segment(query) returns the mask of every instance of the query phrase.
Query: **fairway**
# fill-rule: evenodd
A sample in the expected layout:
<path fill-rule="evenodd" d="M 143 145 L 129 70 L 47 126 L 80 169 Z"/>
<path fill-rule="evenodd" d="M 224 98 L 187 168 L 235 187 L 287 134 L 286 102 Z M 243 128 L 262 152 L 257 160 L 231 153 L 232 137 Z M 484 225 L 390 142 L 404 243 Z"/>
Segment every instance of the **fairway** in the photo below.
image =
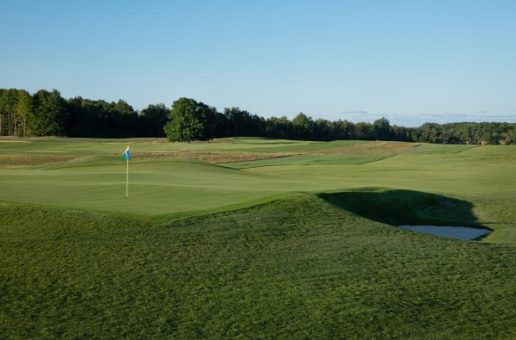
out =
<path fill-rule="evenodd" d="M 249 138 L 216 139 L 210 142 L 170 143 L 160 139 L 132 139 L 2 138 L 0 146 L 0 337 L 124 337 L 167 336 L 189 338 L 255 337 L 448 338 L 512 338 L 516 337 L 516 146 L 447 145 L 377 141 L 347 141 L 319 142 Z M 484 227 L 493 232 L 480 241 L 462 241 L 411 232 L 395 227 L 404 224 Z M 119 158 L 127 144 L 131 149 L 129 198 L 125 198 L 125 162 Z"/>

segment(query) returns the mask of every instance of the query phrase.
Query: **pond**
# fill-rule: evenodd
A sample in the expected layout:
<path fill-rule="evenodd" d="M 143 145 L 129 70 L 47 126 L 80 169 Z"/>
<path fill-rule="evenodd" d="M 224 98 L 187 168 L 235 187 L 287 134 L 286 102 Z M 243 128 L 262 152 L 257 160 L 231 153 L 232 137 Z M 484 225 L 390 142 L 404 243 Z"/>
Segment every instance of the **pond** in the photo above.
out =
<path fill-rule="evenodd" d="M 447 237 L 456 239 L 465 240 L 473 240 L 478 239 L 490 233 L 491 231 L 487 229 L 466 227 L 450 226 L 443 226 L 421 225 L 403 225 L 399 227 L 406 230 L 424 233 Z"/>

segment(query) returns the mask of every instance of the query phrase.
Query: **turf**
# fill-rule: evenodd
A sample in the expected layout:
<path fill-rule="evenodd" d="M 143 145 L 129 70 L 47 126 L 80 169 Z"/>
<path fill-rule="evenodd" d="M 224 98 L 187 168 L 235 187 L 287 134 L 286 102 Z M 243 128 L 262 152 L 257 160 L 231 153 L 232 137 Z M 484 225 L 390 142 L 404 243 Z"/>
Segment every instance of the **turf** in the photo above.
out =
<path fill-rule="evenodd" d="M 516 148 L 509 146 L 462 146 L 346 141 L 328 143 L 244 138 L 219 140 L 208 143 L 168 143 L 153 139 L 126 140 L 46 139 L 0 140 L 0 338 L 51 338 L 55 337 L 136 338 L 149 337 L 194 338 L 246 337 L 259 338 L 516 338 L 516 170 Z M 401 223 L 483 226 L 494 231 L 481 241 L 459 241 L 397 229 Z M 268 153 L 273 158 L 227 163 L 227 157 L 210 158 L 210 162 L 199 161 L 199 153 L 246 153 L 246 157 Z M 130 198 L 124 199 L 125 164 L 118 157 L 128 142 L 132 147 Z M 145 153 L 162 153 L 159 158 L 144 158 Z M 192 160 L 185 161 L 184 153 L 193 154 Z"/>
<path fill-rule="evenodd" d="M 292 199 L 277 201 L 248 209 L 188 219 L 160 226 L 118 216 L 52 208 L 6 205 L 1 207 L 3 219 L 1 268 L 2 284 L 0 324 L 4 337 L 154 337 L 211 338 L 244 336 L 263 337 L 398 337 L 433 338 L 510 337 L 516 335 L 514 282 L 516 253 L 511 246 L 457 241 L 417 234 L 366 219 L 330 204 L 311 194 Z"/>

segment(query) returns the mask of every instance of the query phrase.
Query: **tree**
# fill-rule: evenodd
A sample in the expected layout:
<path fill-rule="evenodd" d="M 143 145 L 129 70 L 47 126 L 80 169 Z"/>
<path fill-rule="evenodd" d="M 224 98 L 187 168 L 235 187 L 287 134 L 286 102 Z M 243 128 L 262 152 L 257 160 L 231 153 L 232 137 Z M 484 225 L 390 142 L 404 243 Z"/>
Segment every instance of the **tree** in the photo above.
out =
<path fill-rule="evenodd" d="M 242 136 L 314 140 L 360 139 L 369 140 L 373 139 L 384 140 L 414 141 L 434 143 L 505 144 L 516 144 L 516 124 L 495 122 L 474 123 L 470 122 L 440 124 L 426 123 L 416 128 L 408 128 L 392 125 L 384 117 L 372 123 L 353 123 L 341 120 L 331 121 L 320 118 L 314 121 L 311 117 L 301 113 L 291 120 L 285 117 L 271 117 L 266 119 L 236 107 L 225 108 L 223 113 L 219 113 L 215 108 L 188 98 L 180 98 L 173 103 L 171 111 L 162 104 L 150 105 L 138 113 L 128 103 L 121 99 L 116 102 L 108 102 L 104 100 L 94 100 L 77 97 L 64 100 L 58 91 L 40 90 L 33 95 L 22 89 L 0 89 L 0 135 L 34 136 L 60 135 L 75 137 L 119 137 L 162 136 L 166 133 L 168 139 L 182 141 L 205 140 L 217 137 Z"/>
<path fill-rule="evenodd" d="M 227 136 L 258 136 L 262 135 L 264 121 L 261 118 L 255 115 L 251 115 L 248 111 L 242 110 L 237 107 L 233 107 L 224 109 L 224 114 L 227 132 Z"/>
<path fill-rule="evenodd" d="M 142 127 L 140 131 L 142 136 L 153 137 L 160 137 L 165 136 L 164 130 L 163 128 L 169 119 L 169 111 L 164 104 L 151 104 L 140 112 L 140 118 Z"/>
<path fill-rule="evenodd" d="M 119 113 L 123 115 L 131 115 L 135 113 L 135 112 L 132 106 L 131 107 L 128 103 L 121 99 L 120 99 L 113 105 L 113 109 Z"/>
<path fill-rule="evenodd" d="M 316 140 L 320 140 L 327 141 L 335 139 L 334 136 L 335 134 L 331 122 L 325 119 L 319 118 L 313 124 L 313 138 Z"/>
<path fill-rule="evenodd" d="M 442 129 L 443 129 L 441 125 L 433 123 L 426 123 L 424 124 L 418 128 L 418 137 L 419 135 L 418 141 L 424 142 L 437 143 L 441 143 L 442 141 Z"/>
<path fill-rule="evenodd" d="M 221 133 L 219 123 L 223 121 L 220 113 L 218 113 L 214 107 L 210 107 L 202 102 L 198 102 L 192 99 L 183 97 L 174 102 L 170 114 L 170 121 L 165 126 L 165 132 L 169 140 L 174 141 L 208 140 L 215 137 Z"/>
<path fill-rule="evenodd" d="M 309 117 L 302 113 L 297 114 L 292 121 L 292 124 L 295 132 L 294 138 L 299 139 L 312 139 L 314 132 L 314 122 L 311 117 Z"/>
<path fill-rule="evenodd" d="M 510 130 L 506 132 L 505 137 L 504 143 L 507 144 L 516 144 L 516 124 L 514 124 L 514 127 Z"/>
<path fill-rule="evenodd" d="M 389 121 L 385 118 L 381 118 L 373 122 L 373 128 L 375 136 L 376 139 L 381 140 L 385 140 L 389 139 L 390 125 Z"/>
<path fill-rule="evenodd" d="M 115 103 L 111 103 L 108 105 L 109 119 L 111 123 L 112 135 L 118 137 L 129 137 L 134 136 L 139 134 L 138 120 L 139 118 L 137 112 L 126 102 L 120 99 Z"/>
<path fill-rule="evenodd" d="M 7 119 L 7 112 L 6 105 L 7 97 L 6 99 L 7 94 L 7 90 L 3 89 L 0 89 L 0 136 L 4 135 L 4 130 L 3 132 L 4 124 L 4 123 Z"/>
<path fill-rule="evenodd" d="M 170 112 L 170 121 L 165 126 L 165 132 L 169 141 L 185 141 L 190 142 L 197 139 L 205 139 L 203 135 L 204 129 L 201 115 L 198 110 L 198 103 L 192 99 L 183 97 L 175 101 Z"/>
<path fill-rule="evenodd" d="M 64 128 L 66 117 L 65 102 L 58 91 L 54 90 L 50 92 L 45 90 L 39 90 L 34 96 L 34 114 L 32 122 L 33 132 L 35 136 L 64 135 Z"/>
<path fill-rule="evenodd" d="M 7 92 L 7 99 L 6 103 L 8 116 L 7 125 L 7 134 L 12 136 L 17 134 L 17 124 L 16 109 L 18 97 L 18 90 L 14 89 L 9 89 Z"/>
<path fill-rule="evenodd" d="M 274 138 L 292 138 L 293 134 L 293 129 L 292 122 L 285 116 L 280 117 L 271 117 L 265 120 L 265 129 L 264 133 L 265 137 Z"/>
<path fill-rule="evenodd" d="M 337 121 L 333 121 L 331 122 L 333 133 L 335 139 L 352 139 L 356 138 L 355 135 L 355 127 L 353 123 L 346 120 L 339 120 Z"/>
<path fill-rule="evenodd" d="M 30 117 L 32 110 L 32 97 L 27 91 L 23 90 L 19 90 L 18 95 L 16 107 L 17 121 L 17 126 L 19 127 L 17 135 L 25 137 L 26 136 L 30 136 L 32 133 L 29 123 Z"/>
<path fill-rule="evenodd" d="M 17 98 L 17 89 L 3 89 L 0 94 L 0 135 L 15 135 L 17 128 L 16 108 Z"/>
<path fill-rule="evenodd" d="M 201 102 L 197 104 L 196 114 L 202 126 L 202 131 L 200 136 L 195 139 L 202 140 L 208 140 L 217 137 L 218 133 L 217 127 L 218 129 L 217 123 L 219 122 L 219 118 L 218 118 L 221 114 L 217 112 L 217 110 L 213 107 L 211 107 Z"/>
<path fill-rule="evenodd" d="M 356 139 L 367 140 L 367 139 L 371 139 L 371 135 L 370 130 L 371 132 L 370 124 L 364 122 L 360 122 L 355 124 L 355 129 L 354 134 Z"/>

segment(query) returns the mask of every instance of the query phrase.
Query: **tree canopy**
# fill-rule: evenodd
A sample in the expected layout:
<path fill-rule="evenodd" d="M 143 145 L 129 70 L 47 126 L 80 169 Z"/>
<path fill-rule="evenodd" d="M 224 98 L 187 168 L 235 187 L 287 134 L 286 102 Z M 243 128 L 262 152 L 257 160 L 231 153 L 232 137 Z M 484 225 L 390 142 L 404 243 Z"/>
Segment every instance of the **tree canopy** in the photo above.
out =
<path fill-rule="evenodd" d="M 174 101 L 170 109 L 163 104 L 152 104 L 138 112 L 123 99 L 113 102 L 76 97 L 68 99 L 63 98 L 57 90 L 40 90 L 33 94 L 21 89 L 0 89 L 0 136 L 48 136 L 52 135 L 78 137 L 166 137 L 172 141 L 182 141 L 207 140 L 220 137 L 247 136 L 325 141 L 341 139 L 390 140 L 456 144 L 516 144 L 516 124 L 503 122 L 479 123 L 466 122 L 442 124 L 426 123 L 416 128 L 409 128 L 393 125 L 384 117 L 371 123 L 363 122 L 354 123 L 346 120 L 315 119 L 301 112 L 291 120 L 284 116 L 264 118 L 237 107 L 229 107 L 220 112 L 215 108 L 190 98 L 180 98 Z"/>
<path fill-rule="evenodd" d="M 215 127 L 217 111 L 201 102 L 198 102 L 193 99 L 183 97 L 175 101 L 170 112 L 170 121 L 165 126 L 165 131 L 169 140 L 174 141 L 185 141 L 189 142 L 195 140 L 206 140 L 216 137 L 216 127 Z"/>

